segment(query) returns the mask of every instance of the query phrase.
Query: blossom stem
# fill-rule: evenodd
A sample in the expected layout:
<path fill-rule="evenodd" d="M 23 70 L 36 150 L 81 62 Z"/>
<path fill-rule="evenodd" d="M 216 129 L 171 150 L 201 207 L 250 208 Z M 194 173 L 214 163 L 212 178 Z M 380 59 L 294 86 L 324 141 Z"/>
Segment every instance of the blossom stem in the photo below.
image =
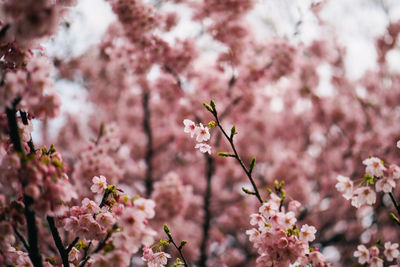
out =
<path fill-rule="evenodd" d="M 215 109 L 214 108 L 212 113 L 216 121 L 216 124 L 230 144 L 234 154 L 233 157 L 237 160 L 244 171 L 245 172 L 253 187 L 255 195 L 261 204 L 263 203 L 262 199 L 255 183 L 251 173 L 249 169 L 245 166 L 243 162 L 239 156 L 233 141 L 233 134 L 230 138 L 222 126 L 219 119 L 218 115 Z"/>
<path fill-rule="evenodd" d="M 186 261 L 182 251 L 182 247 L 179 246 L 179 248 L 176 244 L 173 239 L 171 235 L 169 233 L 168 238 L 169 236 L 169 242 L 173 244 L 174 246 L 178 251 L 180 255 L 180 257 L 181 257 L 185 267 L 189 267 L 189 266 Z"/>

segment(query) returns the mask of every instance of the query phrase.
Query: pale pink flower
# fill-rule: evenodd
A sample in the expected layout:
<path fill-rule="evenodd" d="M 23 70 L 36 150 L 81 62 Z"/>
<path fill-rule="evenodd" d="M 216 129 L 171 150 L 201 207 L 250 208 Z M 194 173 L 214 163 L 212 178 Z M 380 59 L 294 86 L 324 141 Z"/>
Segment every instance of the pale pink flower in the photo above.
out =
<path fill-rule="evenodd" d="M 162 267 L 166 265 L 167 263 L 168 258 L 171 258 L 170 254 L 164 252 L 160 252 L 154 253 L 151 248 L 150 248 L 146 246 L 143 249 L 143 255 L 142 259 L 147 262 L 147 266 L 150 267 Z"/>
<path fill-rule="evenodd" d="M 379 192 L 383 191 L 383 192 L 387 193 L 391 192 L 394 187 L 395 189 L 396 184 L 394 180 L 387 177 L 385 177 L 383 178 L 378 180 L 375 185 L 376 191 Z"/>
<path fill-rule="evenodd" d="M 263 204 L 259 209 L 259 212 L 264 216 L 268 218 L 269 217 L 273 215 L 279 210 L 279 205 L 275 202 L 272 201 L 264 203 Z"/>
<path fill-rule="evenodd" d="M 370 261 L 370 265 L 368 266 L 373 267 L 383 267 L 383 260 L 380 258 L 376 256 L 377 257 L 373 257 Z"/>
<path fill-rule="evenodd" d="M 196 125 L 193 121 L 192 121 L 188 119 L 185 119 L 183 122 L 185 126 L 184 131 L 186 133 L 190 133 L 191 137 L 192 139 L 193 137 L 196 132 L 195 133 Z"/>
<path fill-rule="evenodd" d="M 395 179 L 399 179 L 400 177 L 400 167 L 394 164 L 393 164 L 391 165 L 390 166 L 390 173 L 392 178 Z"/>
<path fill-rule="evenodd" d="M 310 226 L 307 224 L 306 224 L 302 226 L 300 234 L 300 240 L 304 242 L 312 242 L 314 239 L 315 241 L 315 234 L 317 231 L 314 226 Z"/>
<path fill-rule="evenodd" d="M 31 183 L 28 184 L 28 185 L 24 187 L 24 193 L 28 196 L 35 200 L 40 196 L 40 190 L 37 184 Z"/>
<path fill-rule="evenodd" d="M 68 217 L 70 218 L 66 218 L 64 222 L 65 222 L 64 227 L 65 230 L 68 231 L 77 231 L 75 230 L 79 228 L 79 222 L 77 217 Z"/>
<path fill-rule="evenodd" d="M 259 214 L 251 214 L 250 217 L 251 217 L 250 224 L 253 225 L 257 225 L 258 223 L 259 227 L 260 227 L 265 224 L 265 220 L 264 220 L 263 216 L 262 216 Z"/>
<path fill-rule="evenodd" d="M 78 260 L 79 256 L 79 250 L 74 247 L 73 247 L 70 252 L 68 256 L 68 260 L 71 262 L 73 262 L 77 260 Z"/>
<path fill-rule="evenodd" d="M 361 264 L 363 264 L 369 262 L 370 258 L 369 250 L 363 245 L 358 245 L 357 249 L 358 250 L 353 253 L 354 257 L 358 258 L 358 262 Z"/>
<path fill-rule="evenodd" d="M 199 126 L 198 125 L 195 129 L 196 136 L 197 134 L 196 141 L 199 142 L 208 141 L 210 139 L 210 135 L 208 127 L 204 127 L 202 123 L 200 123 Z"/>
<path fill-rule="evenodd" d="M 400 251 L 398 250 L 399 244 L 397 243 L 386 242 L 384 245 L 385 248 L 384 253 L 385 256 L 388 261 L 392 261 L 396 258 L 400 256 Z"/>
<path fill-rule="evenodd" d="M 363 162 L 364 165 L 366 165 L 366 173 L 371 175 L 373 176 L 382 177 L 386 168 L 383 164 L 381 159 L 375 157 L 372 157 L 365 159 Z"/>
<path fill-rule="evenodd" d="M 148 216 L 146 217 L 150 219 L 153 218 L 155 216 L 155 212 L 154 210 L 155 206 L 155 202 L 153 200 L 143 199 L 145 198 L 140 198 L 135 200 L 134 201 L 134 206 L 138 208 L 143 211 Z"/>
<path fill-rule="evenodd" d="M 297 220 L 294 212 L 287 212 L 282 218 L 281 223 L 285 228 L 289 228 L 295 224 Z"/>
<path fill-rule="evenodd" d="M 338 182 L 335 187 L 339 192 L 343 193 L 343 197 L 348 200 L 352 197 L 353 193 L 353 182 L 347 177 L 340 175 L 338 175 L 336 179 L 338 180 Z"/>
<path fill-rule="evenodd" d="M 195 145 L 195 148 L 200 150 L 200 152 L 205 153 L 211 154 L 211 146 L 205 143 L 199 143 Z"/>
<path fill-rule="evenodd" d="M 82 201 L 82 207 L 85 212 L 90 212 L 88 213 L 94 214 L 100 211 L 100 207 L 93 201 L 88 199 L 89 198 L 84 198 Z"/>
<path fill-rule="evenodd" d="M 167 264 L 168 258 L 171 258 L 170 254 L 163 252 L 158 252 L 154 254 L 154 257 L 152 261 L 150 262 L 149 260 L 148 265 L 150 267 L 159 267 L 163 266 Z M 149 264 L 152 263 L 153 265 Z"/>
<path fill-rule="evenodd" d="M 96 216 L 96 220 L 102 227 L 107 229 L 108 228 L 115 224 L 116 220 L 113 215 L 109 212 L 102 212 Z"/>
<path fill-rule="evenodd" d="M 370 255 L 371 259 L 373 257 L 378 257 L 380 252 L 378 247 L 374 246 L 372 246 L 371 248 L 370 246 L 369 253 L 370 251 Z"/>
<path fill-rule="evenodd" d="M 398 140 L 397 143 L 397 148 L 399 148 L 400 150 L 400 140 Z"/>
<path fill-rule="evenodd" d="M 313 262 L 313 266 L 325 266 L 326 262 L 326 260 L 323 254 L 318 251 L 314 251 L 309 254 L 309 260 Z"/>
<path fill-rule="evenodd" d="M 246 231 L 246 234 L 250 236 L 249 237 L 250 242 L 254 242 L 260 238 L 260 233 L 257 229 L 253 228 L 251 229 Z"/>
<path fill-rule="evenodd" d="M 106 178 L 103 176 L 97 177 L 99 176 L 94 176 L 92 180 L 93 184 L 91 187 L 91 191 L 94 193 L 98 193 L 100 194 L 104 193 L 104 192 L 107 187 L 107 185 Z"/>
<path fill-rule="evenodd" d="M 366 203 L 369 205 L 373 205 L 376 201 L 376 193 L 368 187 L 366 186 L 362 187 L 361 187 L 355 190 L 353 195 L 351 204 L 355 207 L 358 208 L 362 205 Z"/>

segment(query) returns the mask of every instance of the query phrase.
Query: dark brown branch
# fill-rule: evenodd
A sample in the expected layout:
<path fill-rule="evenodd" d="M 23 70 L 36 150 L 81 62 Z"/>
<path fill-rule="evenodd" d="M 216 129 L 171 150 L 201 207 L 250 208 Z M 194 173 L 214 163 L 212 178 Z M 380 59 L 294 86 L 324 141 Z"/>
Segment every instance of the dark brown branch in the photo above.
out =
<path fill-rule="evenodd" d="M 207 181 L 203 207 L 204 212 L 203 231 L 202 240 L 200 250 L 200 254 L 199 267 L 205 267 L 207 262 L 207 245 L 209 237 L 209 233 L 211 217 L 210 204 L 212 191 L 211 188 L 211 180 L 213 175 L 215 171 L 215 166 L 214 159 L 209 155 L 205 153 L 206 159 L 206 177 Z"/>
<path fill-rule="evenodd" d="M 21 142 L 20 134 L 19 132 L 17 119 L 16 114 L 16 106 L 19 102 L 21 98 L 14 100 L 12 108 L 6 108 L 6 113 L 8 121 L 9 129 L 9 135 L 14 147 L 15 151 L 20 152 L 18 153 L 24 154 L 23 148 Z"/>
<path fill-rule="evenodd" d="M 170 66 L 166 65 L 165 64 L 164 69 L 173 76 L 178 86 L 182 89 L 182 82 L 179 76 Z"/>
<path fill-rule="evenodd" d="M 153 171 L 152 161 L 154 153 L 153 148 L 153 136 L 151 127 L 150 122 L 150 115 L 151 117 L 149 103 L 150 94 L 148 90 L 144 89 L 142 100 L 143 110 L 144 114 L 143 125 L 147 138 L 146 151 L 145 155 L 146 169 L 145 185 L 146 187 L 146 195 L 149 199 L 153 190 L 153 175 L 152 171 Z"/>
<path fill-rule="evenodd" d="M 20 240 L 23 244 L 24 248 L 28 251 L 29 251 L 29 246 L 26 240 L 22 234 L 15 228 L 17 227 L 14 227 L 14 231 L 16 235 Z"/>
<path fill-rule="evenodd" d="M 4 37 L 5 36 L 7 32 L 10 27 L 10 24 L 7 24 L 3 26 L 0 30 L 0 39 Z"/>
<path fill-rule="evenodd" d="M 33 199 L 31 197 L 24 195 L 24 199 L 23 200 L 25 207 L 24 211 L 27 224 L 28 238 L 29 248 L 28 253 L 33 265 L 36 267 L 41 267 L 43 266 L 41 253 L 40 252 L 38 242 L 38 230 L 36 225 L 35 212 L 30 209 L 30 207 L 33 203 Z"/>
<path fill-rule="evenodd" d="M 174 136 L 172 136 L 169 138 L 163 143 L 161 144 L 157 147 L 153 149 L 154 156 L 155 155 L 156 155 L 166 149 L 168 145 L 172 143 L 174 140 L 175 139 Z"/>
<path fill-rule="evenodd" d="M 28 253 L 30 259 L 32 263 L 35 267 L 43 267 L 42 257 L 39 249 L 38 240 L 38 232 L 36 224 L 35 212 L 30 209 L 30 208 L 33 203 L 33 199 L 25 194 L 23 195 L 24 211 L 27 226 L 28 238 L 28 242 L 29 246 Z M 21 99 L 19 98 L 13 101 L 12 108 L 7 107 L 6 112 L 9 128 L 9 135 L 14 147 L 14 150 L 19 153 L 23 157 L 25 153 L 23 149 L 20 137 L 17 120 L 16 113 L 17 112 L 16 107 Z"/>
<path fill-rule="evenodd" d="M 68 253 L 66 249 L 65 249 L 58 231 L 56 226 L 55 225 L 55 221 L 53 217 L 49 216 L 47 216 L 47 220 L 53 237 L 54 241 L 62 260 L 64 267 L 69 267 Z"/>

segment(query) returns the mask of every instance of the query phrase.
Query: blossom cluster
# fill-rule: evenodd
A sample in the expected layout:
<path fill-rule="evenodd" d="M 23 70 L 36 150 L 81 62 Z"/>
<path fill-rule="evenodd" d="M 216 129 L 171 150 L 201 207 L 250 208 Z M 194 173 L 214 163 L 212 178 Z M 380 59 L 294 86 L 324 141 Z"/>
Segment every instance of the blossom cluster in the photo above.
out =
<path fill-rule="evenodd" d="M 250 224 L 257 227 L 246 231 L 250 239 L 260 256 L 257 259 L 257 266 L 288 266 L 291 264 L 297 264 L 306 265 L 311 263 L 315 266 L 327 266 L 324 256 L 316 249 L 311 249 L 308 244 L 315 239 L 316 228 L 305 224 L 298 228 L 296 224 L 296 220 L 295 212 L 298 207 L 298 202 L 289 203 L 288 211 L 282 206 L 283 200 L 272 192 L 269 200 L 263 203 L 259 209 L 259 213 L 251 214 L 251 219 Z"/>
<path fill-rule="evenodd" d="M 92 140 L 91 142 L 87 142 L 85 147 L 80 152 L 79 158 L 76 163 L 74 171 L 71 177 L 74 178 L 75 185 L 79 185 L 84 188 L 91 183 L 86 177 L 92 177 L 100 173 L 106 177 L 110 177 L 109 182 L 116 185 L 122 177 L 123 173 L 117 161 L 116 152 L 120 146 L 120 142 L 118 134 L 118 128 L 113 124 L 109 124 L 99 128 L 101 128 L 97 140 Z"/>
<path fill-rule="evenodd" d="M 376 200 L 376 192 L 391 193 L 396 186 L 396 182 L 400 177 L 400 169 L 397 165 L 393 164 L 389 166 L 385 166 L 384 162 L 380 159 L 375 157 L 371 157 L 364 160 L 362 164 L 366 165 L 365 173 L 366 173 L 360 186 L 354 189 L 354 183 L 347 177 L 341 175 L 337 176 L 338 183 L 336 185 L 336 189 L 343 194 L 343 197 L 349 201 L 351 198 L 351 203 L 354 207 L 359 208 L 364 204 L 371 205 L 375 204 Z M 375 185 L 375 191 L 372 186 L 372 185 Z"/>
<path fill-rule="evenodd" d="M 193 196 L 193 188 L 189 185 L 184 185 L 181 180 L 177 173 L 173 172 L 169 172 L 159 181 L 154 184 L 154 190 L 151 196 L 152 199 L 158 204 L 156 208 L 157 218 L 161 220 L 167 220 L 168 218 L 172 218 L 179 217 L 180 214 L 184 214 L 190 203 Z"/>
<path fill-rule="evenodd" d="M 147 266 L 150 267 L 162 267 L 166 265 L 167 263 L 168 258 L 171 258 L 171 255 L 162 251 L 161 251 L 154 253 L 153 249 L 149 247 L 145 246 L 143 249 L 143 255 L 142 259 L 147 262 Z"/>
<path fill-rule="evenodd" d="M 58 95 L 55 92 L 53 88 L 53 81 L 50 76 L 53 66 L 47 58 L 43 56 L 35 56 L 30 60 L 25 69 L 7 72 L 5 76 L 5 84 L 2 92 L 0 96 L 0 108 L 2 111 L 6 107 L 11 107 L 14 103 L 14 101 L 19 100 L 16 104 L 18 104 L 17 107 L 25 111 L 35 118 L 43 119 L 47 117 L 52 118 L 58 115 L 61 106 L 61 102 Z"/>
<path fill-rule="evenodd" d="M 354 253 L 354 257 L 358 258 L 358 263 L 363 264 L 368 264 L 372 267 L 384 267 L 384 260 L 379 256 L 380 252 L 380 245 L 376 245 L 372 246 L 368 249 L 365 245 L 358 245 L 357 249 Z M 390 267 L 394 267 L 399 266 L 399 260 L 400 252 L 398 248 L 400 244 L 396 243 L 386 242 L 384 245 L 384 250 L 383 254 L 388 262 L 392 262 L 396 259 L 398 264 L 390 265 Z"/>
<path fill-rule="evenodd" d="M 90 262 L 94 266 L 109 264 L 116 264 L 119 266 L 125 266 L 129 264 L 131 253 L 137 252 L 142 244 L 147 246 L 151 244 L 156 233 L 148 225 L 148 220 L 154 217 L 155 213 L 154 210 L 155 204 L 153 200 L 149 200 L 142 198 L 131 198 L 126 195 L 121 195 L 115 185 L 108 185 L 105 176 L 94 176 L 92 182 L 91 191 L 97 196 L 101 196 L 101 202 L 84 198 L 79 206 L 73 206 L 62 220 L 61 225 L 66 231 L 74 233 L 81 241 L 81 245 L 77 244 L 77 250 L 70 251 L 70 259 L 73 263 L 77 263 L 85 259 L 80 253 L 82 248 L 84 248 L 90 243 L 98 244 L 97 246 L 104 249 L 91 257 Z"/>
<path fill-rule="evenodd" d="M 211 154 L 211 146 L 206 143 L 203 143 L 203 141 L 208 141 L 210 138 L 209 127 L 205 126 L 201 123 L 197 124 L 192 121 L 186 118 L 183 122 L 185 126 L 184 131 L 185 133 L 189 133 L 192 139 L 196 134 L 196 141 L 198 142 L 195 146 L 195 148 L 197 148 L 203 153 L 207 153 Z"/>
<path fill-rule="evenodd" d="M 70 182 L 63 165 L 61 154 L 52 147 L 48 150 L 44 147 L 39 150 L 26 156 L 22 162 L 17 153 L 8 154 L 2 160 L 0 168 L 3 174 L 2 178 L 8 179 L 12 182 L 2 183 L 7 194 L 11 192 L 18 192 L 22 186 L 23 193 L 34 201 L 32 209 L 42 216 L 49 215 L 51 216 L 63 214 L 67 208 L 67 205 L 72 199 L 77 198 L 77 194 Z M 18 179 L 10 179 L 12 177 L 18 177 Z"/>

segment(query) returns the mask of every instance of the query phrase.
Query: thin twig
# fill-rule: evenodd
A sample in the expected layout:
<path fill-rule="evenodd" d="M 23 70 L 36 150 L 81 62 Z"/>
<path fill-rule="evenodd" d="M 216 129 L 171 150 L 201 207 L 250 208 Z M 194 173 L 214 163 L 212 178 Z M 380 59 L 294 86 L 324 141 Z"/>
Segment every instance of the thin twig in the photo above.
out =
<path fill-rule="evenodd" d="M 29 246 L 26 240 L 23 236 L 16 228 L 17 227 L 14 227 L 14 231 L 17 236 L 23 244 L 23 245 L 28 252 L 29 250 Z"/>
<path fill-rule="evenodd" d="M 169 240 L 168 241 L 174 245 L 174 246 L 178 251 L 183 261 L 185 267 L 189 267 L 183 254 L 182 249 L 184 245 L 185 243 L 186 245 L 186 240 L 184 244 L 183 242 L 184 242 L 183 240 L 180 246 L 177 246 L 174 240 L 173 239 L 169 229 L 167 225 L 164 225 L 164 230 L 166 234 L 167 235 Z"/>
<path fill-rule="evenodd" d="M 254 195 L 256 196 L 260 203 L 263 203 L 262 199 L 250 171 L 244 164 L 239 155 L 234 144 L 233 139 L 233 134 L 230 138 L 222 126 L 219 119 L 217 112 L 214 108 L 212 111 L 210 111 L 213 115 L 216 121 L 216 124 L 223 134 L 228 141 L 232 149 L 234 154 L 232 157 L 234 157 L 238 162 L 246 174 L 252 185 L 254 190 Z"/>

